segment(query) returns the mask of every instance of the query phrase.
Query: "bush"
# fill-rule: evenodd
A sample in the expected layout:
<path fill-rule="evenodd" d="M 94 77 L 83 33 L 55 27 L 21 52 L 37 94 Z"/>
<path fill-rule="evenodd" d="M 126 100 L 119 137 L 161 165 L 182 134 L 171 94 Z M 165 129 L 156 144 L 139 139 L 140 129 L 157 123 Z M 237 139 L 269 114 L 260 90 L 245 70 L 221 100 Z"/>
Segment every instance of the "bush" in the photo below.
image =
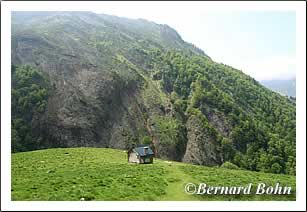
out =
<path fill-rule="evenodd" d="M 236 170 L 240 170 L 240 168 L 236 165 L 230 162 L 227 161 L 225 162 L 221 165 L 221 168 L 231 169 Z"/>
<path fill-rule="evenodd" d="M 148 136 L 144 136 L 142 139 L 142 144 L 151 144 L 152 143 L 152 139 Z"/>
<path fill-rule="evenodd" d="M 279 165 L 281 164 L 275 163 L 274 163 L 271 168 L 271 172 L 274 173 L 278 174 L 281 173 L 282 169 L 283 168 Z"/>

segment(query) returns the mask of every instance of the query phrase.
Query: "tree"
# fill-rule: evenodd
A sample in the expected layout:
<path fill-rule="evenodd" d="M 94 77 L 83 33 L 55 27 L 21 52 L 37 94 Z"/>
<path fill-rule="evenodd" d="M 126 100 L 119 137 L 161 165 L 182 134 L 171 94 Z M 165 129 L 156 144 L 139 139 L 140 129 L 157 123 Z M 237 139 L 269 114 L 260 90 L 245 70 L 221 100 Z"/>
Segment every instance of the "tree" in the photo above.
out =
<path fill-rule="evenodd" d="M 12 151 L 15 152 L 30 150 L 39 148 L 40 144 L 42 141 L 41 135 L 37 135 L 43 132 L 34 133 L 34 129 L 35 123 L 38 119 L 45 111 L 47 104 L 49 93 L 49 82 L 46 77 L 43 76 L 41 72 L 29 66 L 22 66 L 18 67 L 12 66 L 12 92 L 11 90 L 12 103 Z"/>

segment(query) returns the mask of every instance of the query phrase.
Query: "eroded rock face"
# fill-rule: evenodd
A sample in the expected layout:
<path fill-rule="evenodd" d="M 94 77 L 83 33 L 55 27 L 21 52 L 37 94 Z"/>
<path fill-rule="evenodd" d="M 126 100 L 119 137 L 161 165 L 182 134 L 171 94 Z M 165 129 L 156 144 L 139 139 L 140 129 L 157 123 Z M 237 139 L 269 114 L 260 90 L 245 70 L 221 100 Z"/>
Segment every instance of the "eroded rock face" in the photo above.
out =
<path fill-rule="evenodd" d="M 73 146 L 120 147 L 125 148 L 121 143 L 122 139 L 117 139 L 114 141 L 112 133 L 116 127 L 117 122 L 121 122 L 126 112 L 122 99 L 126 98 L 128 88 L 125 90 L 120 83 L 113 78 L 111 74 L 105 73 L 87 71 L 83 71 L 73 75 L 61 84 L 56 87 L 53 94 L 49 100 L 46 113 L 48 116 L 48 130 L 51 140 L 61 141 L 61 146 Z M 125 127 L 130 129 L 130 125 Z"/>
<path fill-rule="evenodd" d="M 221 159 L 217 149 L 217 145 L 214 140 L 210 135 L 207 129 L 204 128 L 201 120 L 197 116 L 193 115 L 189 117 L 186 124 L 188 141 L 185 154 L 183 158 L 183 162 L 191 163 L 195 164 L 211 166 L 217 165 L 221 163 Z"/>
<path fill-rule="evenodd" d="M 210 122 L 219 132 L 222 135 L 226 137 L 228 137 L 231 131 L 231 128 L 230 124 L 226 121 L 224 116 L 220 114 L 221 115 L 217 115 L 217 114 L 213 112 L 209 112 L 207 115 L 207 117 Z"/>
<path fill-rule="evenodd" d="M 49 117 L 50 125 L 49 131 L 52 138 L 62 141 L 64 146 L 89 146 L 97 144 L 97 146 L 106 146 L 109 136 L 106 129 L 108 126 L 111 119 L 112 104 L 115 104 L 120 100 L 118 90 L 113 81 L 112 77 L 105 74 L 94 72 L 84 71 L 88 73 L 77 73 L 68 78 L 60 85 L 56 88 L 54 94 L 49 100 L 47 113 Z"/>
<path fill-rule="evenodd" d="M 127 80 L 115 73 L 104 69 L 102 65 L 95 66 L 91 65 L 86 65 L 80 56 L 73 57 L 69 59 L 65 56 L 57 55 L 53 57 L 46 52 L 40 55 L 34 53 L 40 48 L 44 49 L 40 42 L 36 43 L 31 43 L 37 41 L 32 39 L 17 39 L 13 52 L 12 63 L 16 65 L 28 64 L 42 71 L 50 80 L 52 90 L 48 102 L 47 109 L 43 118 L 42 129 L 47 140 L 43 145 L 36 148 L 61 147 L 73 147 L 84 146 L 103 147 L 126 148 L 127 138 L 120 133 L 121 128 L 135 136 L 135 129 L 140 127 L 137 120 L 133 117 L 141 117 L 141 115 L 136 113 L 134 114 L 128 111 L 129 105 L 134 103 L 136 100 L 135 96 L 141 81 L 134 82 L 135 79 L 131 73 L 131 79 Z M 32 45 L 33 47 L 26 51 L 24 50 L 27 45 Z"/>

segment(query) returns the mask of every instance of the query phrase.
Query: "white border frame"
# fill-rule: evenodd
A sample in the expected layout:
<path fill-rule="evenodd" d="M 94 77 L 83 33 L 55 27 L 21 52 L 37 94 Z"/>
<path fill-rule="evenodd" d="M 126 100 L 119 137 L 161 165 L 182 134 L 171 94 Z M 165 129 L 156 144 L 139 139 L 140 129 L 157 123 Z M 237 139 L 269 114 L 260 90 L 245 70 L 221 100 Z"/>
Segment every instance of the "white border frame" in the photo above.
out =
<path fill-rule="evenodd" d="M 260 10 L 281 11 L 292 10 L 296 11 L 296 32 L 297 82 L 297 124 L 297 155 L 297 174 L 296 178 L 297 192 L 296 201 L 235 201 L 231 202 L 225 201 L 198 201 L 200 202 L 178 201 L 136 201 L 132 202 L 112 201 L 81 202 L 57 201 L 11 201 L 11 174 L 10 170 L 11 166 L 11 146 L 10 148 L 11 134 L 10 126 L 11 118 L 11 98 L 10 94 L 11 88 L 11 56 L 10 52 L 11 46 L 10 31 L 11 33 L 10 14 L 11 11 L 70 11 L 94 10 L 92 9 L 107 2 L 94 2 L 86 1 L 71 2 L 63 1 L 51 2 L 18 1 L 20 2 L 9 1 L 1 2 L 1 74 L 1 179 L 1 210 L 23 210 L 27 211 L 56 210 L 72 211 L 89 210 L 95 211 L 108 210 L 130 210 L 134 211 L 147 209 L 160 210 L 225 210 L 233 211 L 250 210 L 278 210 L 282 211 L 297 210 L 306 210 L 306 106 L 306 2 L 274 2 L 270 1 L 264 2 L 245 2 L 241 1 L 227 2 L 158 2 L 158 4 L 187 6 L 193 4 L 203 5 L 208 10 Z M 118 2 L 118 4 L 123 5 L 155 4 L 157 2 Z"/>

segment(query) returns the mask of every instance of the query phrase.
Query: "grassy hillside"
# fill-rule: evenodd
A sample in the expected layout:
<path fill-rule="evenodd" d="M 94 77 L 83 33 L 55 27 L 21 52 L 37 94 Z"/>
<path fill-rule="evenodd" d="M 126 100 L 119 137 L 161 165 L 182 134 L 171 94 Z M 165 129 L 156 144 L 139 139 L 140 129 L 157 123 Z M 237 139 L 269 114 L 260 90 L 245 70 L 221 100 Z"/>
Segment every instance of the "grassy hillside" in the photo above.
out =
<path fill-rule="evenodd" d="M 125 152 L 120 150 L 101 148 L 61 148 L 18 153 L 12 153 L 12 200 L 129 200 L 295 200 L 295 195 L 229 195 L 225 196 L 219 195 L 189 195 L 184 192 L 184 186 L 188 183 L 198 183 L 202 182 L 214 186 L 243 186 L 249 183 L 256 185 L 261 182 L 270 185 L 274 185 L 278 182 L 284 186 L 291 186 L 295 191 L 295 176 L 263 173 L 239 170 L 233 170 L 221 168 L 212 168 L 176 162 L 165 161 L 157 159 L 154 160 L 154 164 L 140 165 L 127 163 L 127 156 Z"/>

